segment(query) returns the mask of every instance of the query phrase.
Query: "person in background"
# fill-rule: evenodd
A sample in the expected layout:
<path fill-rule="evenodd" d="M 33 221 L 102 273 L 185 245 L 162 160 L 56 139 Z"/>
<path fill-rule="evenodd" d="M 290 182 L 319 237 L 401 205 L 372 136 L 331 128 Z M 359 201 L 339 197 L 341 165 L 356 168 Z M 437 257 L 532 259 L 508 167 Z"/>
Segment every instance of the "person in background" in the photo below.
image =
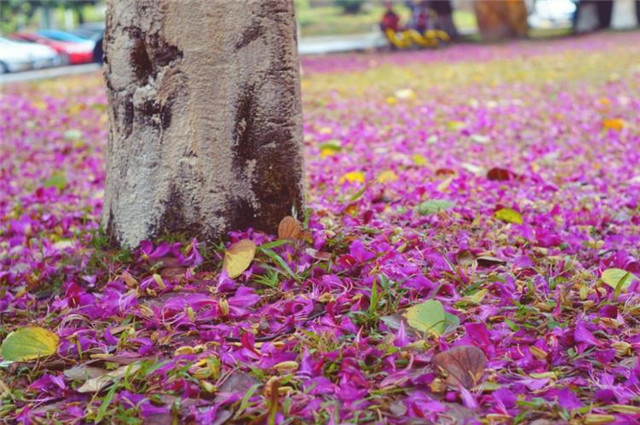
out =
<path fill-rule="evenodd" d="M 417 17 L 418 13 L 418 3 L 414 0 L 406 0 L 404 3 L 405 7 L 409 10 L 410 14 L 409 16 L 409 20 L 406 25 L 407 28 L 414 28 L 415 24 L 415 18 Z"/>
<path fill-rule="evenodd" d="M 435 29 L 445 31 L 451 39 L 456 39 L 458 35 L 457 29 L 452 18 L 453 8 L 451 4 L 451 0 L 431 0 L 430 7 L 436 14 L 435 21 Z"/>
<path fill-rule="evenodd" d="M 393 9 L 393 6 L 391 2 L 385 2 L 385 12 L 380 22 L 380 27 L 383 33 L 390 29 L 397 33 L 400 29 L 400 19 Z"/>
<path fill-rule="evenodd" d="M 412 16 L 412 21 L 413 25 L 410 27 L 422 34 L 428 29 L 429 19 L 429 12 L 426 1 L 421 1 L 418 5 L 414 12 Z"/>
<path fill-rule="evenodd" d="M 96 42 L 92 54 L 93 62 L 97 63 L 101 65 L 103 64 L 103 42 L 104 36 L 103 34 Z"/>

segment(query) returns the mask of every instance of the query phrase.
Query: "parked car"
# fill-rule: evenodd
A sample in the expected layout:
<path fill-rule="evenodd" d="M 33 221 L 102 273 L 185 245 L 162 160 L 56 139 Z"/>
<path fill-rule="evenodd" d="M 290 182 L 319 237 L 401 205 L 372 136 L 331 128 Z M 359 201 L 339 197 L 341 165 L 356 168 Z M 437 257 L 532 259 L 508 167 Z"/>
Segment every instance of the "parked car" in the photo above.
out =
<path fill-rule="evenodd" d="M 94 41 L 102 38 L 105 30 L 105 24 L 100 22 L 101 23 L 90 23 L 79 26 L 69 32 L 79 37 Z"/>
<path fill-rule="evenodd" d="M 93 51 L 93 61 L 99 64 L 103 64 L 103 46 L 102 48 L 105 28 L 105 24 L 101 22 L 96 23 L 91 23 L 82 25 L 70 31 L 73 34 L 78 36 L 96 42 Z"/>
<path fill-rule="evenodd" d="M 571 26 L 571 23 L 576 10 L 576 3 L 571 0 L 536 0 L 528 18 L 529 26 L 536 28 L 547 28 L 563 26 Z"/>
<path fill-rule="evenodd" d="M 31 61 L 31 67 L 35 69 L 39 69 L 61 65 L 61 59 L 59 54 L 53 49 L 47 46 L 20 41 L 10 40 L 0 36 L 0 41 L 3 47 L 6 46 L 20 50 L 25 52 Z"/>
<path fill-rule="evenodd" d="M 37 33 L 47 38 L 58 41 L 80 44 L 90 45 L 93 49 L 95 41 L 86 38 L 80 37 L 69 32 L 58 30 L 38 30 Z"/>
<path fill-rule="evenodd" d="M 31 69 L 32 65 L 32 61 L 27 52 L 14 44 L 9 42 L 4 39 L 0 39 L 0 74 L 4 74 L 10 72 L 16 72 Z"/>
<path fill-rule="evenodd" d="M 59 41 L 51 39 L 37 33 L 16 33 L 11 35 L 11 38 L 17 40 L 21 40 L 48 46 L 57 51 L 61 56 L 61 64 L 73 64 L 88 63 L 92 62 L 93 48 L 93 43 L 84 41 L 83 43 L 78 43 Z"/>

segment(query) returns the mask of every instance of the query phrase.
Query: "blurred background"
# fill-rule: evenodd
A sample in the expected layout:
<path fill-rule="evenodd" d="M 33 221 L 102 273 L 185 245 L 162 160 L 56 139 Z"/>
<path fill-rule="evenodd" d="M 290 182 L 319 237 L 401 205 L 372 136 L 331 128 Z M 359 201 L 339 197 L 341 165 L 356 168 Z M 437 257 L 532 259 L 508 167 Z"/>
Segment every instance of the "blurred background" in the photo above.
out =
<path fill-rule="evenodd" d="M 624 30 L 637 27 L 640 20 L 640 2 L 635 0 L 450 0 L 413 1 L 349 0 L 295 0 L 299 32 L 300 53 L 304 55 L 382 49 L 391 50 L 442 47 L 453 42 L 493 41 L 512 38 L 540 38 L 566 36 L 600 30 Z M 102 42 L 106 9 L 105 0 L 1 0 L 0 5 L 0 74 L 96 63 L 102 62 Z"/>

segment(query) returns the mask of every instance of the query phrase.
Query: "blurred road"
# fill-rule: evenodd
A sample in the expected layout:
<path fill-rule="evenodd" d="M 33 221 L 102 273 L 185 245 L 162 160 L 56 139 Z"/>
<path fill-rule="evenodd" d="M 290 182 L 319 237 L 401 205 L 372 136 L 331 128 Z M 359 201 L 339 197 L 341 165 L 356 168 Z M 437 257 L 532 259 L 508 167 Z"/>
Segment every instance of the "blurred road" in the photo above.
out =
<path fill-rule="evenodd" d="M 0 85 L 2 84 L 16 82 L 22 82 L 52 78 L 69 75 L 89 73 L 99 70 L 101 66 L 92 62 L 91 64 L 77 65 L 51 68 L 13 73 L 0 75 Z"/>
<path fill-rule="evenodd" d="M 307 55 L 372 49 L 377 47 L 384 46 L 386 42 L 382 35 L 378 31 L 366 34 L 359 34 L 343 36 L 327 36 L 306 38 L 300 41 L 299 46 L 299 51 L 300 55 Z M 53 68 L 0 75 L 0 84 L 16 82 L 22 82 L 52 78 L 69 75 L 89 73 L 99 70 L 100 66 L 96 64 L 87 64 L 85 65 L 77 65 Z"/>
<path fill-rule="evenodd" d="M 384 46 L 388 43 L 379 31 L 369 33 L 349 35 L 313 37 L 308 37 L 300 40 L 298 47 L 300 55 L 307 55 L 331 53 L 348 51 L 367 50 L 379 47 Z"/>

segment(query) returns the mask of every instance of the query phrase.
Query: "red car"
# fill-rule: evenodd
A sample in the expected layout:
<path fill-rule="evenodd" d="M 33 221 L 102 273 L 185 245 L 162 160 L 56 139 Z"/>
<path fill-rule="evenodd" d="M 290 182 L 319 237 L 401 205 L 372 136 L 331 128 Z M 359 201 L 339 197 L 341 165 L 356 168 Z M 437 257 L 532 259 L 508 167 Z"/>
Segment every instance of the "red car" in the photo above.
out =
<path fill-rule="evenodd" d="M 48 46 L 52 48 L 62 56 L 62 64 L 72 64 L 91 63 L 93 60 L 93 43 L 76 43 L 53 40 L 36 33 L 16 33 L 11 35 L 11 38 L 18 40 L 28 41 Z"/>

